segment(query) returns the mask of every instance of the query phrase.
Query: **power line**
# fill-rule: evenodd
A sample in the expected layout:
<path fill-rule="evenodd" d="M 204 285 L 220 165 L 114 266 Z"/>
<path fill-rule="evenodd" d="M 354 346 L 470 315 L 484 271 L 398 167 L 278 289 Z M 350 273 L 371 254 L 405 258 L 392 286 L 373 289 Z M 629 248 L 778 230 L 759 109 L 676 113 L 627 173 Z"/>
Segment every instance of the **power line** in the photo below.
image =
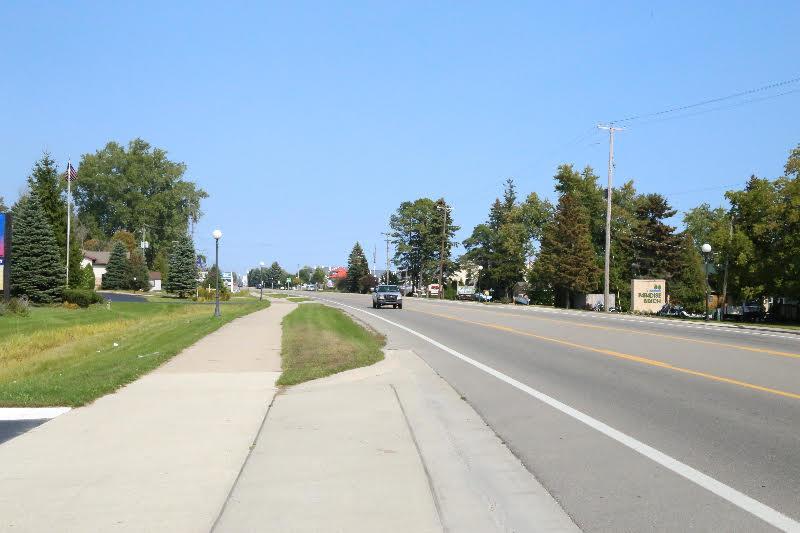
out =
<path fill-rule="evenodd" d="M 800 82 L 800 77 L 790 79 L 786 80 L 751 89 L 720 97 L 710 99 L 686 105 L 672 107 L 656 112 L 639 114 L 611 121 L 610 124 L 614 124 L 659 116 L 679 111 L 683 111 L 705 105 L 711 104 L 744 96 Z"/>

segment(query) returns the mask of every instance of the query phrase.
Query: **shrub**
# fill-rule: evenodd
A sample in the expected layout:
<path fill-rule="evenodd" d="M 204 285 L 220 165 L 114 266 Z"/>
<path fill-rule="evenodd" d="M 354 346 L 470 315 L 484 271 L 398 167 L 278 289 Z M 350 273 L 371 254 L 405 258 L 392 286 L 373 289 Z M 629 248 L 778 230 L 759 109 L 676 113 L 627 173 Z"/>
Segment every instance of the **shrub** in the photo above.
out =
<path fill-rule="evenodd" d="M 64 301 L 70 303 L 75 304 L 81 307 L 85 308 L 94 303 L 100 303 L 104 300 L 99 294 L 92 290 L 82 289 L 68 289 L 64 291 Z"/>
<path fill-rule="evenodd" d="M 191 298 L 195 301 L 215 301 L 215 290 L 211 288 L 199 287 L 197 290 L 197 295 Z M 231 294 L 227 287 L 222 286 L 220 289 L 220 301 L 229 301 L 231 297 Z"/>
<path fill-rule="evenodd" d="M 11 315 L 28 316 L 29 312 L 29 302 L 26 296 L 18 298 L 12 298 L 7 302 L 0 301 L 0 316 L 7 315 Z"/>

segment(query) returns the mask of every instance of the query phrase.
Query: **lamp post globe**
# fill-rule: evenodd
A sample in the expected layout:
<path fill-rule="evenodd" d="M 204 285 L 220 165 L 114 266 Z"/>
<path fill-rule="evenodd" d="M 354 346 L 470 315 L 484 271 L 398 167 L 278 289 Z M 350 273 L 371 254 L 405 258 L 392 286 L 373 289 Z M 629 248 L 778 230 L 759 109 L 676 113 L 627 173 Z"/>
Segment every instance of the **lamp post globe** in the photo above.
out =
<path fill-rule="evenodd" d="M 713 247 L 708 243 L 704 243 L 701 247 L 704 257 L 705 275 L 705 312 L 704 319 L 707 321 L 709 317 L 709 288 L 710 290 L 709 281 L 709 257 Z"/>
<path fill-rule="evenodd" d="M 219 281 L 220 277 L 219 266 L 219 241 L 222 236 L 221 230 L 216 229 L 212 232 L 212 236 L 215 240 L 215 260 L 216 280 L 215 284 L 216 288 L 215 309 L 214 316 L 217 317 L 221 316 L 220 307 Z"/>

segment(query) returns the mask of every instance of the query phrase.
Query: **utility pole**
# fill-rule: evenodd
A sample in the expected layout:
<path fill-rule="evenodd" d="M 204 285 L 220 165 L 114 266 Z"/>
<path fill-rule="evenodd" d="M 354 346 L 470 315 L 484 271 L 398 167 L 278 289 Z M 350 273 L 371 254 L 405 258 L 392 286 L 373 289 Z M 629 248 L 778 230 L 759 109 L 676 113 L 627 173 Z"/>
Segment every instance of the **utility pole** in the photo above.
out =
<path fill-rule="evenodd" d="M 727 303 L 727 289 L 728 279 L 729 257 L 731 243 L 733 235 L 733 215 L 731 215 L 729 222 L 729 236 L 727 249 L 725 251 L 725 262 L 723 284 L 723 294 L 721 308 L 718 319 L 722 321 Z"/>
<path fill-rule="evenodd" d="M 607 203 L 606 210 L 605 245 L 604 270 L 604 312 L 610 312 L 610 259 L 611 237 L 611 219 L 612 197 L 612 191 L 614 160 L 614 135 L 615 131 L 621 131 L 625 129 L 610 125 L 598 125 L 598 129 L 609 130 L 609 152 L 608 175 L 608 182 L 606 196 Z"/>
<path fill-rule="evenodd" d="M 376 276 L 375 275 L 377 267 L 377 249 L 376 244 L 373 244 L 373 263 L 372 274 L 374 278 Z"/>
<path fill-rule="evenodd" d="M 386 284 L 389 284 L 390 281 L 389 276 L 389 248 L 390 234 L 385 232 L 380 233 L 385 236 L 386 248 Z"/>
<path fill-rule="evenodd" d="M 443 299 L 444 288 L 443 279 L 443 272 L 445 248 L 445 242 L 447 223 L 447 215 L 450 209 L 442 200 L 442 204 L 437 205 L 437 209 L 441 209 L 443 212 L 443 219 L 442 236 L 440 256 L 439 291 L 439 299 Z"/>

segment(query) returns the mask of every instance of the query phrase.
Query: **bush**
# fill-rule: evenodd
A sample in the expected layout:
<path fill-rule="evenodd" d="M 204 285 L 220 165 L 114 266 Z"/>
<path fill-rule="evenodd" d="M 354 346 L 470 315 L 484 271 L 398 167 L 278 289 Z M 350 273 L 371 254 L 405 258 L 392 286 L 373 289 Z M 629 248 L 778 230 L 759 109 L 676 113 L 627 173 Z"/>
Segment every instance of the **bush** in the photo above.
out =
<path fill-rule="evenodd" d="M 93 290 L 81 289 L 68 289 L 64 291 L 64 301 L 70 303 L 78 305 L 80 307 L 85 308 L 94 303 L 100 303 L 104 300 L 100 295 Z"/>
<path fill-rule="evenodd" d="M 197 295 L 192 297 L 192 300 L 197 301 L 215 301 L 215 290 L 211 288 L 199 287 L 197 290 Z M 220 301 L 229 301 L 231 297 L 231 294 L 227 287 L 221 286 L 220 291 Z"/>
<path fill-rule="evenodd" d="M 26 296 L 18 298 L 12 298 L 7 302 L 0 301 L 0 316 L 7 315 L 29 316 L 29 302 Z"/>

